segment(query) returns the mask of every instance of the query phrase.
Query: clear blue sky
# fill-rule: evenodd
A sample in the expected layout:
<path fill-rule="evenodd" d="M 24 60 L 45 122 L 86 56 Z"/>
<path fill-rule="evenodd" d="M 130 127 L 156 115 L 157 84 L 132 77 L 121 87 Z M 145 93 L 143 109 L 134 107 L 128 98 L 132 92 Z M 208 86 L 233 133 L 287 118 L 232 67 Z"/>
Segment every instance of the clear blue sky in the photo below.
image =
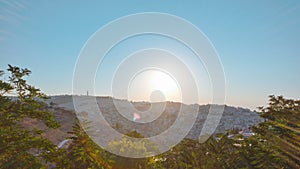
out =
<path fill-rule="evenodd" d="M 77 57 L 81 49 L 89 37 L 97 30 L 109 22 L 125 15 L 143 12 L 161 12 L 176 15 L 189 21 L 198 27 L 208 37 L 215 47 L 223 65 L 226 76 L 226 104 L 253 108 L 266 104 L 267 96 L 271 94 L 281 95 L 291 98 L 300 98 L 300 0 L 285 0 L 217 1 L 195 1 L 158 0 L 144 1 L 140 0 L 120 1 L 31 1 L 20 0 L 16 1 L 0 0 L 0 69 L 5 69 L 10 64 L 28 68 L 34 72 L 28 80 L 48 94 L 70 94 L 72 90 L 72 76 Z"/>

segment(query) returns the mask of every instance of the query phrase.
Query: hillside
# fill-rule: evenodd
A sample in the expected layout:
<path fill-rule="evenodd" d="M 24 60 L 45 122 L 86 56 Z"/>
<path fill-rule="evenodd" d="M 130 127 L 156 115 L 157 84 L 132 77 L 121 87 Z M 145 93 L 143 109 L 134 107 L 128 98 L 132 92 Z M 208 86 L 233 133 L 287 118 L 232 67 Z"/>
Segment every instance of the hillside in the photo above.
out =
<path fill-rule="evenodd" d="M 148 123 L 136 123 L 123 117 L 119 112 L 114 103 L 121 103 L 125 105 L 132 103 L 137 110 L 142 111 L 147 111 L 151 106 L 151 104 L 147 102 L 129 102 L 125 100 L 120 100 L 109 97 L 97 97 L 97 103 L 104 117 L 111 126 L 120 132 L 124 134 L 133 130 L 135 130 L 147 137 L 156 135 L 168 129 L 175 121 L 181 106 L 193 106 L 191 105 L 186 105 L 179 103 L 171 102 L 167 102 L 165 110 L 157 119 Z M 70 131 L 75 119 L 74 109 L 72 96 L 65 95 L 63 96 L 52 96 L 47 102 L 53 106 L 52 110 L 57 119 L 62 125 L 59 129 L 47 131 L 46 136 L 55 143 L 57 144 L 67 137 L 67 131 Z M 227 130 L 238 129 L 249 133 L 249 127 L 257 124 L 263 121 L 256 112 L 251 111 L 248 109 L 238 107 L 238 108 L 230 106 L 225 106 L 224 113 L 216 130 L 215 133 L 223 133 Z M 203 124 L 206 119 L 210 105 L 199 105 L 199 112 L 195 123 L 186 138 L 197 139 L 201 131 Z M 28 125 L 34 125 L 38 127 L 39 123 L 31 120 L 25 123 Z M 133 112 L 132 108 L 124 106 L 122 112 Z"/>

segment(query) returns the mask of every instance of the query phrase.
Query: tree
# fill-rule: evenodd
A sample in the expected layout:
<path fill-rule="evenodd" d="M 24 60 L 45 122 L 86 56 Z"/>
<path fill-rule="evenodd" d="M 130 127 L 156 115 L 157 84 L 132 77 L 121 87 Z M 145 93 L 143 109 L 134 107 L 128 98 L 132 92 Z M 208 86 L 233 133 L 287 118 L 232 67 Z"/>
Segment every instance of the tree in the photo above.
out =
<path fill-rule="evenodd" d="M 239 152 L 240 147 L 234 146 L 236 142 L 235 140 L 229 139 L 227 134 L 219 134 L 218 137 L 214 136 L 210 137 L 205 143 L 199 143 L 198 141 L 190 139 L 185 139 L 180 143 L 169 151 L 161 155 L 165 159 L 160 163 L 166 168 L 190 168 L 192 169 L 197 168 L 197 169 L 201 168 L 205 169 L 210 168 L 229 168 L 227 169 L 236 168 L 249 168 L 249 165 L 246 160 Z"/>
<path fill-rule="evenodd" d="M 247 144 L 252 145 L 246 149 L 248 154 L 252 154 L 256 155 L 250 158 L 253 165 L 257 168 L 300 168 L 300 111 L 300 100 L 285 99 L 284 97 L 271 95 L 269 98 L 269 105 L 265 108 L 261 107 L 260 110 L 261 117 L 266 118 L 265 122 L 261 123 L 256 127 L 251 128 L 257 134 L 251 138 L 247 140 Z"/>
<path fill-rule="evenodd" d="M 300 100 L 285 99 L 283 96 L 270 96 L 268 107 L 260 107 L 260 115 L 266 120 L 257 126 L 253 126 L 252 130 L 255 134 L 249 138 L 245 138 L 235 132 L 228 132 L 236 135 L 235 139 L 229 139 L 227 133 L 223 134 L 214 135 L 205 142 L 201 144 L 197 141 L 189 139 L 185 139 L 180 143 L 167 152 L 153 157 L 136 159 L 117 156 L 106 151 L 93 142 L 77 121 L 70 132 L 71 145 L 66 149 L 60 149 L 49 140 L 41 136 L 44 130 L 36 128 L 24 126 L 24 120 L 31 119 L 36 119 L 45 124 L 49 128 L 58 128 L 59 124 L 55 119 L 48 105 L 43 101 L 48 98 L 37 88 L 28 84 L 25 78 L 31 74 L 30 70 L 8 65 L 9 81 L 0 80 L 0 168 L 69 168 L 73 169 L 98 168 L 116 168 L 120 169 L 124 168 L 128 168 L 132 169 L 137 168 L 153 169 L 170 168 L 296 168 L 300 168 Z M 127 138 L 129 137 L 140 138 L 145 138 L 139 133 L 134 131 L 126 134 L 128 137 L 123 137 L 118 140 L 114 140 L 110 142 L 107 148 L 115 152 L 120 152 L 135 153 L 141 155 L 148 155 L 155 154 L 159 151 L 158 146 L 146 139 L 143 139 L 135 141 Z M 5 71 L 0 71 L 0 77 L 4 76 Z"/>
<path fill-rule="evenodd" d="M 142 138 L 144 138 L 144 136 L 136 131 L 133 131 L 128 133 L 120 139 L 118 140 L 114 140 L 110 142 L 107 148 L 113 152 L 123 153 L 121 154 L 129 156 L 127 157 L 123 157 L 111 154 L 111 158 L 114 159 L 115 163 L 114 168 L 123 169 L 136 169 L 143 168 L 141 169 L 151 168 L 151 165 L 154 165 L 153 157 L 145 158 L 128 158 L 133 154 L 136 156 L 145 156 L 153 154 L 158 152 L 159 151 L 159 147 L 154 143 L 147 139 L 143 139 Z M 132 140 L 127 138 L 126 136 L 134 138 L 141 138 L 141 139 L 142 140 Z"/>
<path fill-rule="evenodd" d="M 44 123 L 50 128 L 55 128 L 59 127 L 59 123 L 55 121 L 53 114 L 48 109 L 47 104 L 41 101 L 48 97 L 37 88 L 28 84 L 24 78 L 30 75 L 31 71 L 27 69 L 22 69 L 15 66 L 8 65 L 7 71 L 10 73 L 8 81 L 0 80 L 0 168 L 45 168 L 49 163 L 57 163 L 54 153 L 58 153 L 55 144 L 40 135 L 45 131 L 35 128 L 29 129 L 24 127 L 22 122 L 27 118 L 36 119 Z M 4 76 L 4 71 L 0 71 L 0 76 Z M 7 97 L 8 94 L 17 96 L 15 97 Z"/>
<path fill-rule="evenodd" d="M 98 169 L 102 168 L 104 169 L 108 169 L 112 168 L 113 160 L 109 159 L 109 153 L 107 152 L 92 141 L 91 139 L 86 133 L 80 125 L 78 121 L 73 126 L 73 130 L 69 132 L 72 136 L 68 138 L 72 140 L 72 143 L 68 150 L 66 158 L 67 159 L 71 162 L 69 166 L 66 168 L 79 169 L 83 169 L 87 168 L 94 169 Z M 88 125 L 88 122 L 86 122 L 86 125 Z M 62 166 L 65 167 L 67 166 Z"/>
<path fill-rule="evenodd" d="M 260 115 L 266 120 L 257 126 L 253 126 L 252 129 L 254 135 L 248 138 L 236 134 L 236 138 L 229 139 L 227 134 L 222 134 L 209 138 L 205 143 L 201 144 L 194 140 L 186 139 L 169 151 L 159 156 L 164 158 L 164 160 L 160 162 L 165 168 L 263 168 L 267 169 L 272 168 L 300 168 L 300 100 L 285 99 L 281 96 L 275 96 L 271 95 L 269 100 L 269 104 L 266 108 L 260 107 Z"/>

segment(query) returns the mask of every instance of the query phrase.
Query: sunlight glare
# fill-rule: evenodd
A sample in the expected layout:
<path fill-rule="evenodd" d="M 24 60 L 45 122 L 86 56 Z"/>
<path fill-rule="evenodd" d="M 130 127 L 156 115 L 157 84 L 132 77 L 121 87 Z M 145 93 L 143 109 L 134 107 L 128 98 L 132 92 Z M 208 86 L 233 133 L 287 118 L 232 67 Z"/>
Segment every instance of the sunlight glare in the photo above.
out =
<path fill-rule="evenodd" d="M 163 72 L 159 71 L 151 71 L 151 75 L 149 79 L 149 83 L 152 91 L 158 90 L 162 92 L 166 97 L 167 98 L 171 97 L 171 98 L 177 95 L 179 91 L 178 90 L 177 84 L 175 80 L 167 74 Z"/>

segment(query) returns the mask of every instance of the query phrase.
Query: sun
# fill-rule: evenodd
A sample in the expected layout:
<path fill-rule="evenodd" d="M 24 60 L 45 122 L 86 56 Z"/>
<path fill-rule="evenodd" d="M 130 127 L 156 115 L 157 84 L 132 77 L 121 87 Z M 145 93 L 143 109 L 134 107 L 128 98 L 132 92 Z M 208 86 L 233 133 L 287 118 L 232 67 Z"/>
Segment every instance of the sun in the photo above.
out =
<path fill-rule="evenodd" d="M 149 86 L 150 86 L 152 91 L 156 91 L 158 90 L 162 92 L 167 99 L 172 99 L 172 101 L 177 94 L 178 96 L 179 90 L 179 89 L 176 81 L 168 74 L 164 72 L 157 70 L 152 70 L 149 79 Z"/>
<path fill-rule="evenodd" d="M 182 100 L 181 97 L 181 89 L 178 84 L 176 80 L 169 74 L 159 69 L 150 69 L 146 70 L 145 70 L 138 73 L 131 79 L 130 84 L 128 88 L 128 98 L 129 100 L 140 101 L 154 101 L 151 99 L 155 98 L 161 101 L 163 100 L 166 101 L 176 101 L 180 102 Z"/>

